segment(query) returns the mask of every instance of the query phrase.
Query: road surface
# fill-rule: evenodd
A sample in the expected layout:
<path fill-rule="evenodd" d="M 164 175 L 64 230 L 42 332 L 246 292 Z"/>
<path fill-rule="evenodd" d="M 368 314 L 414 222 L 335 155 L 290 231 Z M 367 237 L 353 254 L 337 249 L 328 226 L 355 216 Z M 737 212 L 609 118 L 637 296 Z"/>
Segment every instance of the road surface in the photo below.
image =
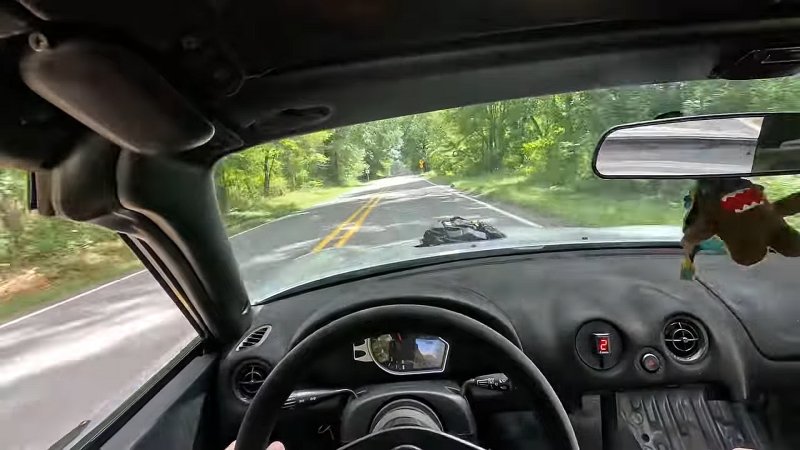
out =
<path fill-rule="evenodd" d="M 636 175 L 667 176 L 705 175 L 712 174 L 745 174 L 753 171 L 756 152 L 756 146 L 761 127 L 761 119 L 728 118 L 686 122 L 654 124 L 638 127 L 625 128 L 613 132 L 606 137 L 597 159 L 597 167 L 601 174 L 624 176 Z"/>
<path fill-rule="evenodd" d="M 0 449 L 45 449 L 86 418 L 96 425 L 177 353 L 193 338 L 194 332 L 166 295 L 148 273 L 140 272 L 0 326 Z M 232 238 L 232 243 L 251 297 L 260 298 L 260 292 L 275 291 L 283 283 L 306 278 L 287 274 L 286 267 L 302 267 L 305 262 L 352 248 L 363 248 L 400 242 L 414 244 L 436 218 L 460 215 L 466 218 L 485 218 L 504 231 L 517 227 L 536 228 L 538 223 L 468 197 L 448 187 L 435 185 L 419 177 L 396 177 L 373 182 L 332 202 L 262 225 Z"/>

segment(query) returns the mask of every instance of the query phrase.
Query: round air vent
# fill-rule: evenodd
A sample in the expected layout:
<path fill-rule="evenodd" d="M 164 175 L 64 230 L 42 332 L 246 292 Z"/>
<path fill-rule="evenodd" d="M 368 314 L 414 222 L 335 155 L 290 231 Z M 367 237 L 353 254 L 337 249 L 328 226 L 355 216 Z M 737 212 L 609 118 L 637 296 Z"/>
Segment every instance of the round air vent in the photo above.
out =
<path fill-rule="evenodd" d="M 692 362 L 697 360 L 703 356 L 707 350 L 708 340 L 703 326 L 697 320 L 684 316 L 671 318 L 667 323 L 664 329 L 664 341 L 667 351 L 678 360 L 684 362 Z"/>
<path fill-rule="evenodd" d="M 253 399 L 269 373 L 269 369 L 266 363 L 255 361 L 248 361 L 238 366 L 234 373 L 233 380 L 233 387 L 235 395 L 244 401 L 248 402 Z"/>

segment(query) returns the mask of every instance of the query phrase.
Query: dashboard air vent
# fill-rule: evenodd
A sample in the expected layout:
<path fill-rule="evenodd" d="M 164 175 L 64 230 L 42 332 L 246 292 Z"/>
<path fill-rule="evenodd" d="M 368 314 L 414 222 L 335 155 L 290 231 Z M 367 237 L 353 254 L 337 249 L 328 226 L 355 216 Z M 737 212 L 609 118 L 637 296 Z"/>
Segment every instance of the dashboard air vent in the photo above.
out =
<path fill-rule="evenodd" d="M 233 378 L 233 387 L 237 397 L 247 402 L 251 401 L 255 396 L 261 386 L 266 379 L 269 372 L 268 366 L 264 363 L 255 361 L 248 361 L 238 367 L 235 372 Z"/>
<path fill-rule="evenodd" d="M 664 329 L 664 341 L 667 351 L 678 360 L 682 362 L 692 362 L 698 360 L 705 354 L 707 347 L 707 339 L 705 331 L 702 325 L 696 320 L 686 317 L 676 317 L 669 320 Z"/>
<path fill-rule="evenodd" d="M 244 349 L 256 346 L 262 343 L 268 336 L 271 330 L 271 325 L 265 325 L 255 329 L 246 336 L 237 346 L 235 350 L 238 351 L 244 350 Z"/>

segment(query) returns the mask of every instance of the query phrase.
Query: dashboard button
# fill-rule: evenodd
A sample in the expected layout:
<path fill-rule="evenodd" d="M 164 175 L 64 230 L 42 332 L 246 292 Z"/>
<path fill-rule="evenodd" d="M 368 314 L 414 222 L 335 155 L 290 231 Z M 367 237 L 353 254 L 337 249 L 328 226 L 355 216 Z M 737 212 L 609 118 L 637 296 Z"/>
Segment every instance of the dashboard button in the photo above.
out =
<path fill-rule="evenodd" d="M 641 366 L 644 370 L 650 373 L 654 373 L 661 369 L 661 361 L 659 357 L 653 353 L 648 353 L 643 354 L 640 361 Z"/>

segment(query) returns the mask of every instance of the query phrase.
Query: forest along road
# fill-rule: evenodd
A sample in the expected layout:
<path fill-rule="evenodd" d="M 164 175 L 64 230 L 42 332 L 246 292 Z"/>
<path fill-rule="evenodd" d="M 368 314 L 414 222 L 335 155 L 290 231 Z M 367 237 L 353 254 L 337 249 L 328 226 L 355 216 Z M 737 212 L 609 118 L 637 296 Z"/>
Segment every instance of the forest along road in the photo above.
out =
<path fill-rule="evenodd" d="M 90 428 L 108 415 L 197 335 L 148 272 L 139 272 L 0 326 L 0 449 L 46 449 L 85 419 L 91 420 Z M 448 187 L 435 185 L 420 177 L 406 176 L 375 181 L 333 201 L 252 229 L 233 237 L 231 241 L 252 298 L 260 298 L 259 292 L 274 291 L 310 277 L 317 272 L 287 276 L 287 267 L 302 267 L 316 255 L 334 255 L 351 247 L 361 248 L 403 242 L 412 247 L 436 219 L 455 215 L 487 219 L 502 231 L 512 227 L 539 227 L 536 223 L 466 196 Z"/>

